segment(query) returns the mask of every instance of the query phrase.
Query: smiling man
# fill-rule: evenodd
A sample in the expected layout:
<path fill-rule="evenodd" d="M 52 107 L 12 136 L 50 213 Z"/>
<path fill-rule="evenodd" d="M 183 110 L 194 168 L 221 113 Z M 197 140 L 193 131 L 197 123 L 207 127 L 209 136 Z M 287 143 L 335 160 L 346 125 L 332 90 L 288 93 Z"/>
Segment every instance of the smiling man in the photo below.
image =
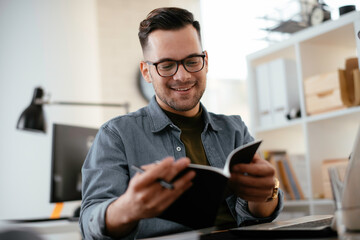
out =
<path fill-rule="evenodd" d="M 202 51 L 199 36 L 195 28 L 191 25 L 187 25 L 180 29 L 173 31 L 156 30 L 149 35 L 147 41 L 143 47 L 144 58 L 148 61 L 141 63 L 141 71 L 147 82 L 152 83 L 156 94 L 157 101 L 161 108 L 170 112 L 189 117 L 195 116 L 199 110 L 200 100 L 205 90 L 206 84 L 206 75 L 208 66 L 207 61 L 207 55 L 206 51 Z"/>
<path fill-rule="evenodd" d="M 83 166 L 83 198 L 80 219 L 81 231 L 85 239 L 115 239 L 122 238 L 129 239 L 150 237 L 190 230 L 188 227 L 169 221 L 157 217 L 191 186 L 195 173 L 189 172 L 174 181 L 174 177 L 192 163 L 223 167 L 228 154 L 235 148 L 253 140 L 240 116 L 227 116 L 211 113 L 199 102 L 206 88 L 206 76 L 208 69 L 208 53 L 202 49 L 199 23 L 195 21 L 192 14 L 186 10 L 177 8 L 161 8 L 151 11 L 146 19 L 140 23 L 139 37 L 143 52 L 144 60 L 140 64 L 140 69 L 145 80 L 153 85 L 155 94 L 149 105 L 133 113 L 112 119 L 101 127 Z M 214 225 L 224 227 L 233 227 L 253 223 L 272 221 L 279 213 L 282 208 L 282 193 L 275 188 L 274 169 L 268 162 L 255 155 L 250 164 L 238 164 L 233 167 L 229 184 L 231 193 L 223 202 Z M 173 182 L 175 189 L 168 189 L 161 186 L 159 179 Z M 142 166 L 146 171 L 140 174 L 131 169 L 131 165 Z"/>

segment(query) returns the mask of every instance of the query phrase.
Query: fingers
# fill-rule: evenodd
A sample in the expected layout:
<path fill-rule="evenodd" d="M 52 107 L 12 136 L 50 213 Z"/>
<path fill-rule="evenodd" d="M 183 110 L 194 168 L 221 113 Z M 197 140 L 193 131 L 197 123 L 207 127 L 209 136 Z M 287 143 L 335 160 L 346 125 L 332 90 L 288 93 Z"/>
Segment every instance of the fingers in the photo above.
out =
<path fill-rule="evenodd" d="M 168 172 L 162 172 L 162 174 L 161 178 L 167 181 L 171 182 L 177 175 L 188 167 L 190 163 L 190 160 L 187 158 L 183 158 L 179 159 L 175 162 L 172 165 L 169 169 Z"/>
<path fill-rule="evenodd" d="M 176 161 L 175 162 L 173 157 L 168 157 L 159 162 L 151 164 L 142 166 L 140 167 L 145 170 L 146 170 L 145 173 L 141 174 L 142 176 L 142 181 L 146 184 L 151 184 L 151 183 L 159 180 L 160 179 L 164 180 L 168 182 L 171 182 L 174 178 L 177 175 L 182 171 L 187 168 L 191 161 L 187 158 L 182 158 Z"/>
<path fill-rule="evenodd" d="M 169 206 L 188 189 L 192 186 L 192 182 L 191 181 L 194 177 L 195 176 L 195 172 L 193 171 L 189 171 L 183 176 L 174 182 L 174 189 L 172 190 L 167 190 L 160 201 L 165 207 L 166 208 Z"/>
<path fill-rule="evenodd" d="M 172 175 L 171 172 L 173 172 L 172 166 L 174 165 L 174 159 L 170 157 L 163 159 L 163 161 L 159 161 L 159 163 L 146 165 L 140 167 L 146 171 L 140 174 L 137 174 L 133 181 L 134 182 L 135 182 L 136 187 L 141 188 L 147 187 L 152 184 L 156 182 L 160 179 L 164 179 L 164 176 L 171 175 Z"/>
<path fill-rule="evenodd" d="M 274 180 L 272 176 L 262 177 L 255 177 L 250 175 L 236 174 L 232 174 L 230 178 L 230 181 L 234 181 L 237 182 L 240 187 L 250 187 L 262 189 L 271 189 L 273 188 L 275 184 Z"/>
<path fill-rule="evenodd" d="M 259 177 L 264 176 L 274 176 L 275 172 L 275 168 L 267 161 L 262 159 L 256 154 L 250 164 L 237 164 L 232 167 L 232 172 L 242 174 L 246 173 L 246 175 L 259 176 Z"/>
<path fill-rule="evenodd" d="M 195 172 L 194 171 L 190 171 L 185 174 L 185 175 L 178 179 L 173 183 L 174 187 L 174 189 L 179 190 L 181 193 L 185 191 L 192 186 L 192 180 L 195 176 Z"/>
<path fill-rule="evenodd" d="M 167 158 L 157 164 L 145 165 L 146 171 L 140 174 L 136 174 L 130 181 L 128 190 L 125 194 L 130 195 L 129 199 L 132 199 L 132 204 L 137 203 L 136 205 L 138 208 L 135 213 L 138 219 L 157 216 L 173 203 L 179 196 L 192 186 L 192 182 L 191 182 L 195 175 L 195 171 L 189 171 L 172 183 L 175 189 L 166 189 L 159 184 L 159 179 L 170 181 L 180 172 L 188 166 L 190 162 L 188 158 L 179 159 L 178 161 L 174 162 L 173 158 Z"/>
<path fill-rule="evenodd" d="M 155 163 L 150 164 L 141 166 L 142 169 L 146 171 L 140 174 L 136 174 L 130 181 L 135 191 L 140 190 L 145 192 L 147 189 L 154 192 L 163 188 L 160 184 L 160 179 L 170 183 L 178 174 L 188 167 L 191 161 L 187 158 L 182 158 L 176 161 L 172 157 L 168 157 L 164 159 Z M 179 189 L 187 189 L 190 181 L 194 176 L 194 174 L 188 173 L 183 175 L 172 184 Z"/>
<path fill-rule="evenodd" d="M 275 171 L 274 167 L 268 162 L 262 159 L 256 154 L 250 164 L 238 164 L 233 167 L 232 170 L 230 179 L 229 184 L 237 196 L 238 196 L 245 200 L 258 202 L 259 201 L 266 201 L 272 194 L 275 183 L 274 179 Z"/>
<path fill-rule="evenodd" d="M 230 178 L 230 185 L 236 194 L 240 197 L 246 200 L 251 201 L 264 201 L 271 197 L 275 183 L 273 179 L 274 178 L 269 177 L 261 178 L 256 178 L 249 176 L 239 176 L 239 177 L 235 175 Z"/>

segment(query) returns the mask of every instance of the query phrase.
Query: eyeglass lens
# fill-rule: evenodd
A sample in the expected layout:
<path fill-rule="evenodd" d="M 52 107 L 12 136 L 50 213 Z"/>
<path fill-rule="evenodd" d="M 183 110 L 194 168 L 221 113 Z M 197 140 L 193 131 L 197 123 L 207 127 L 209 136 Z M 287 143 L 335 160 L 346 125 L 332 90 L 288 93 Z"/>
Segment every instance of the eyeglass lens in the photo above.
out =
<path fill-rule="evenodd" d="M 190 57 L 183 60 L 182 63 L 185 69 L 189 72 L 196 72 L 200 71 L 203 67 L 204 60 L 202 56 L 192 56 L 194 57 Z M 166 76 L 170 76 L 174 75 L 177 71 L 178 67 L 178 62 L 176 61 L 165 61 L 157 64 L 157 70 L 160 75 L 165 77 Z"/>

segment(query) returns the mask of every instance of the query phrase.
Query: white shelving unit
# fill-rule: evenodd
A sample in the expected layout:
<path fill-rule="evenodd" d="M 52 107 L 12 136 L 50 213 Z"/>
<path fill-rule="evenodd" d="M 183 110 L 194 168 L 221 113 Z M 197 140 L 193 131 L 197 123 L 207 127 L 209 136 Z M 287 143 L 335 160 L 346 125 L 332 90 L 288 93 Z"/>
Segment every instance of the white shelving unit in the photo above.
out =
<path fill-rule="evenodd" d="M 345 59 L 360 56 L 360 12 L 353 12 L 341 16 L 338 20 L 324 22 L 323 24 L 306 29 L 295 34 L 289 39 L 247 56 L 248 70 L 249 101 L 251 108 L 251 123 L 250 130 L 255 137 L 263 140 L 262 149 L 284 149 L 290 154 L 303 154 L 305 158 L 306 172 L 305 176 L 298 176 L 307 180 L 310 187 L 306 194 L 309 198 L 299 201 L 286 201 L 284 210 L 293 211 L 301 211 L 305 214 L 325 214 L 334 212 L 332 200 L 318 198 L 323 192 L 321 163 L 324 159 L 343 158 L 349 156 L 354 142 L 356 131 L 360 124 L 360 106 L 331 111 L 309 116 L 306 111 L 305 99 L 303 83 L 306 78 L 315 75 L 345 68 Z M 256 75 L 257 67 L 280 58 L 294 61 L 296 65 L 296 78 L 298 90 L 294 95 L 298 95 L 301 117 L 280 123 L 274 123 L 261 126 L 260 115 L 258 90 L 263 86 L 257 86 Z"/>

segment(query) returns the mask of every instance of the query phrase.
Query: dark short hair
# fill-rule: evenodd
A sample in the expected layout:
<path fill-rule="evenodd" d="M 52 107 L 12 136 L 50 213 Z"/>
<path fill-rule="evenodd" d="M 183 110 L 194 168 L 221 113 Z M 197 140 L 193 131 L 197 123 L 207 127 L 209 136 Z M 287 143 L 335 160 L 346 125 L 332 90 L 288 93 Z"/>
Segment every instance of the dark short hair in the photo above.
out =
<path fill-rule="evenodd" d="M 158 8 L 151 11 L 144 20 L 140 23 L 138 35 L 142 49 L 144 50 L 147 44 L 149 34 L 156 30 L 175 30 L 180 29 L 190 24 L 196 29 L 201 43 L 200 25 L 198 21 L 194 20 L 194 17 L 192 13 L 185 9 L 171 7 L 169 8 Z"/>

